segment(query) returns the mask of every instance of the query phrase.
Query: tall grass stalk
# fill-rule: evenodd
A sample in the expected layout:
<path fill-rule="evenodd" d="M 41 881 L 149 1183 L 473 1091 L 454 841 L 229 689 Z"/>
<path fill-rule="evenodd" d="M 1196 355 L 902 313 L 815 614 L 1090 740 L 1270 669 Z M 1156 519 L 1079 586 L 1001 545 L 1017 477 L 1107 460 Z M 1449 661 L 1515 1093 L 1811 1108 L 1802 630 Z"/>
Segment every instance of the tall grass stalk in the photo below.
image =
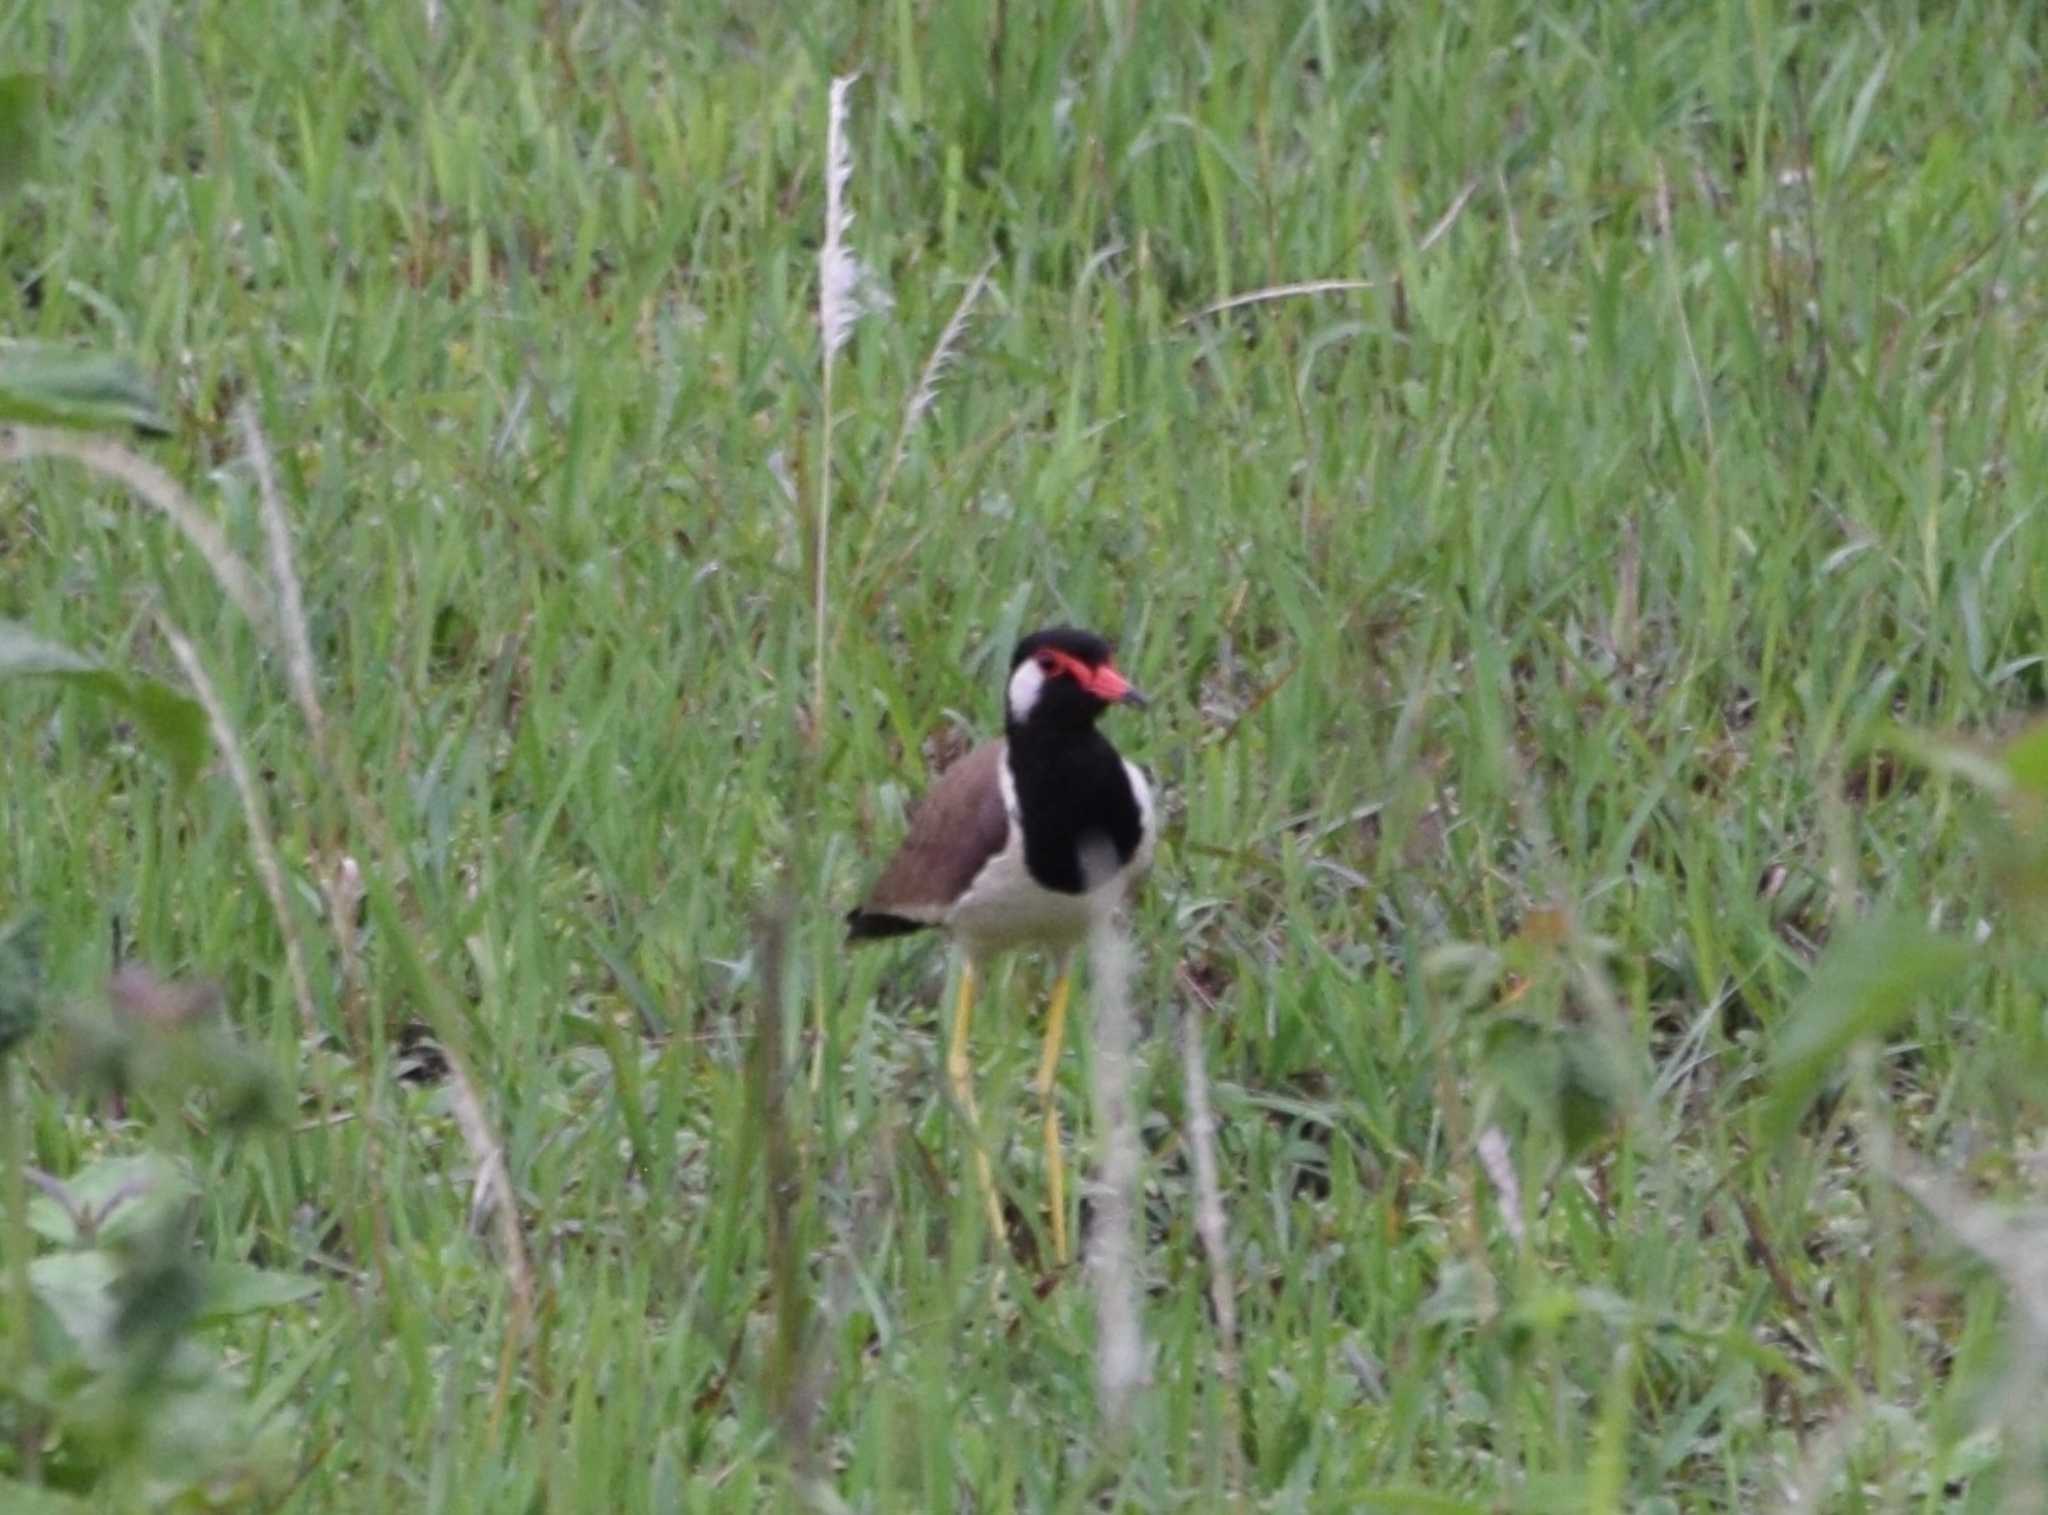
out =
<path fill-rule="evenodd" d="M 1147 1371 L 1136 1238 L 1141 1160 L 1134 1086 L 1135 1017 L 1129 1000 L 1130 952 L 1127 935 L 1114 910 L 1099 910 L 1090 932 L 1089 965 L 1093 990 L 1092 1062 L 1099 1162 L 1093 1188 L 1095 1218 L 1089 1235 L 1088 1268 L 1095 1295 L 1097 1319 L 1096 1373 L 1098 1412 L 1106 1428 L 1117 1436 L 1130 1427 Z"/>

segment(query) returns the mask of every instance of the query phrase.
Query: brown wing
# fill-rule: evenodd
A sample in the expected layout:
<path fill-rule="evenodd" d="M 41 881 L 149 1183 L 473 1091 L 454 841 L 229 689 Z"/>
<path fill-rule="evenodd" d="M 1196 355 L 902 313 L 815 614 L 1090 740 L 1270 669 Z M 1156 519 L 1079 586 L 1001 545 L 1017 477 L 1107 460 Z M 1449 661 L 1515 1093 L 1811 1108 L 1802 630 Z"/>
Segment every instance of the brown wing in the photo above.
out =
<path fill-rule="evenodd" d="M 996 739 L 976 747 L 947 770 L 916 806 L 904 841 L 862 904 L 848 915 L 850 935 L 855 938 L 890 936 L 941 923 L 948 908 L 1007 841 L 1009 824 L 1000 782 L 1005 743 Z"/>

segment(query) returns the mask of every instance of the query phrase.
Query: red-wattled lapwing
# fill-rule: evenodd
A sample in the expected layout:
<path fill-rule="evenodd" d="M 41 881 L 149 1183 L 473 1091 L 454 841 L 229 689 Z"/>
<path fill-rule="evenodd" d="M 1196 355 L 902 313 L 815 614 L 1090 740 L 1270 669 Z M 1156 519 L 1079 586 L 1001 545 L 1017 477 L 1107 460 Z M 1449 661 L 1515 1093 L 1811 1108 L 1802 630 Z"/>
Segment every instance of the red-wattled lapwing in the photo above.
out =
<path fill-rule="evenodd" d="M 850 938 L 858 942 L 936 927 L 948 932 L 964 953 L 947 1063 L 948 1076 L 962 1111 L 978 1126 L 967 1043 L 976 984 L 994 955 L 1016 946 L 1039 945 L 1053 949 L 1057 965 L 1035 1088 L 1042 1102 L 1053 1252 L 1058 1263 L 1069 1260 L 1055 1080 L 1071 983 L 1073 950 L 1101 911 L 1116 909 L 1128 883 L 1149 864 L 1156 836 L 1151 792 L 1143 773 L 1120 755 L 1095 724 L 1109 704 L 1144 702 L 1113 664 L 1110 644 L 1085 630 L 1054 628 L 1031 633 L 1015 646 L 1006 689 L 1005 735 L 975 748 L 946 770 L 917 806 L 904 841 L 862 904 L 848 914 Z M 976 1132 L 975 1168 L 993 1232 L 1005 1234 L 989 1161 Z"/>

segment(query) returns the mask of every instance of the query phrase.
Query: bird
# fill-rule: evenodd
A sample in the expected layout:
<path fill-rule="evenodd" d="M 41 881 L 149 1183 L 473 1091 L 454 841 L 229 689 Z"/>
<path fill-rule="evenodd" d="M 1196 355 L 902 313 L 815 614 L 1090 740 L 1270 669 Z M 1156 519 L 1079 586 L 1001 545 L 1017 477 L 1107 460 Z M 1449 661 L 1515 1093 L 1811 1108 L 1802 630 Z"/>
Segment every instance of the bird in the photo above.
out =
<path fill-rule="evenodd" d="M 977 986 L 994 958 L 1011 949 L 1035 946 L 1051 950 L 1056 966 L 1034 1088 L 1042 1104 L 1052 1251 L 1058 1265 L 1069 1262 L 1064 1177 L 1055 1089 L 1076 949 L 1102 911 L 1113 911 L 1151 863 L 1157 832 L 1153 794 L 1143 770 L 1120 754 L 1096 724 L 1110 706 L 1148 703 L 1115 666 L 1112 643 L 1090 631 L 1057 625 L 1032 632 L 1015 644 L 1004 689 L 1004 735 L 981 743 L 946 769 L 913 809 L 903 841 L 847 919 L 849 939 L 856 944 L 935 928 L 949 936 L 962 956 L 947 1059 L 947 1075 L 959 1108 L 979 1131 L 968 1039 Z M 987 1149 L 977 1138 L 973 1149 L 977 1181 L 994 1236 L 1006 1234 Z"/>

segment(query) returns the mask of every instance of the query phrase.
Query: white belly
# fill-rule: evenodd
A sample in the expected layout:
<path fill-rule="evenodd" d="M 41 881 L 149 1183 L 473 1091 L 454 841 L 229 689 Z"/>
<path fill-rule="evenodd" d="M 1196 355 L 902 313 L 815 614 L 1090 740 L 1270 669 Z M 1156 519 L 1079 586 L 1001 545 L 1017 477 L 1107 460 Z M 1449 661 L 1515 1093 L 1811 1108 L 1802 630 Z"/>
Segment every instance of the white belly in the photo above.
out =
<path fill-rule="evenodd" d="M 1121 904 L 1131 882 L 1149 867 L 1156 839 L 1153 801 L 1143 773 L 1126 760 L 1125 765 L 1139 806 L 1142 828 L 1139 846 L 1125 865 L 1115 868 L 1113 860 L 1101 882 L 1079 894 L 1048 890 L 1031 877 L 1024 861 L 1018 806 L 1006 766 L 1000 775 L 1010 822 L 1008 842 L 987 864 L 947 914 L 945 924 L 975 956 L 986 956 L 1023 945 L 1070 946 L 1086 935 L 1098 912 L 1113 911 Z"/>
<path fill-rule="evenodd" d="M 1085 935 L 1096 910 L 1113 906 L 1114 888 L 1101 888 L 1082 895 L 1048 890 L 1031 878 L 1025 866 L 1021 845 L 1011 845 L 993 858 L 950 912 L 947 925 L 978 956 L 1028 944 L 1067 945 Z"/>

